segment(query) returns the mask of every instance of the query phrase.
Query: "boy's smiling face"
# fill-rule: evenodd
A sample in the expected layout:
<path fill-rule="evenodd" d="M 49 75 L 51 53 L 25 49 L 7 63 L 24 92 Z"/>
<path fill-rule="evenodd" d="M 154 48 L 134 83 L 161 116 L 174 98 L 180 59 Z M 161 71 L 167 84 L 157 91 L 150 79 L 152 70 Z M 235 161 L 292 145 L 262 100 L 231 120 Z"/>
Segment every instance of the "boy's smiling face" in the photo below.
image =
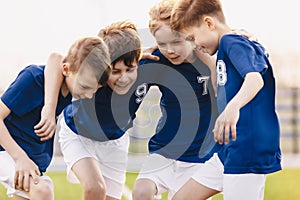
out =
<path fill-rule="evenodd" d="M 187 36 L 187 38 L 193 38 L 194 41 L 198 49 L 202 50 L 203 53 L 207 53 L 210 55 L 214 55 L 216 52 L 218 48 L 219 42 L 219 35 L 215 28 L 215 24 L 210 17 L 206 18 L 205 18 L 201 24 L 201 25 L 194 26 L 185 28 L 183 31 Z"/>
<path fill-rule="evenodd" d="M 126 94 L 135 82 L 137 78 L 137 71 L 138 65 L 137 61 L 132 62 L 132 66 L 126 66 L 123 60 L 118 62 L 112 67 L 111 75 L 110 73 L 107 83 L 108 86 L 117 93 L 117 94 L 122 95 Z"/>
<path fill-rule="evenodd" d="M 156 40 L 159 49 L 164 56 L 172 63 L 176 65 L 180 64 L 186 61 L 187 60 L 193 60 L 193 51 L 195 46 L 194 46 L 193 42 L 186 41 L 185 38 L 180 35 L 177 35 L 173 32 L 172 31 L 169 26 L 164 24 L 154 33 L 154 36 Z"/>

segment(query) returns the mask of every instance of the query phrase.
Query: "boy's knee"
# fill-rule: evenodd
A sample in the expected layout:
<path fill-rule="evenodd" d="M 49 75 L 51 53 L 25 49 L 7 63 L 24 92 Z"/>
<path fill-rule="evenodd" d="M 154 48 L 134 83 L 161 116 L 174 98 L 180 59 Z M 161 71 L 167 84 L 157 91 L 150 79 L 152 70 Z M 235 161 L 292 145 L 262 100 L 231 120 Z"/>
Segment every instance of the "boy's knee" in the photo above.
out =
<path fill-rule="evenodd" d="M 95 182 L 91 183 L 88 183 L 83 185 L 83 188 L 85 195 L 92 196 L 106 196 L 106 185 L 104 183 L 100 182 Z"/>
<path fill-rule="evenodd" d="M 54 198 L 54 194 L 52 184 L 49 183 L 49 182 L 42 180 L 40 180 L 38 184 L 34 184 L 31 188 L 30 186 L 30 195 L 31 199 L 48 200 L 53 200 Z"/>
<path fill-rule="evenodd" d="M 154 198 L 155 192 L 156 191 L 151 190 L 151 189 L 144 186 L 140 184 L 136 184 L 133 189 L 132 194 L 133 200 L 148 200 L 148 199 L 150 200 Z"/>

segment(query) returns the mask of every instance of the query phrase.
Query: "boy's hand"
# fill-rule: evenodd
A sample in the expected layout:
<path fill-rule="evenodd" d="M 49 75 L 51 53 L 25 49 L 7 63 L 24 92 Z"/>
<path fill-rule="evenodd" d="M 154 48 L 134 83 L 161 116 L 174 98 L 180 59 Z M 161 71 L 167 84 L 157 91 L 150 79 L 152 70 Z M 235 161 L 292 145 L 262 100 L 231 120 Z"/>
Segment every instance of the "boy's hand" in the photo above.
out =
<path fill-rule="evenodd" d="M 232 140 L 235 141 L 236 139 L 236 125 L 238 121 L 239 117 L 239 106 L 236 104 L 232 102 L 229 102 L 225 109 L 220 115 L 217 119 L 215 125 L 213 132 L 214 132 L 214 137 L 216 142 L 219 142 L 219 144 L 223 144 L 223 137 L 225 140 L 225 144 L 228 144 L 229 142 L 229 137 L 231 132 Z"/>
<path fill-rule="evenodd" d="M 157 49 L 159 48 L 157 46 L 153 46 L 153 47 L 148 48 L 144 50 L 143 50 L 142 54 L 142 58 L 140 59 L 147 59 L 151 60 L 158 61 L 160 58 L 157 56 L 152 55 L 153 52 Z"/>
<path fill-rule="evenodd" d="M 258 40 L 257 36 L 253 34 L 248 32 L 247 30 L 243 29 L 234 29 L 233 28 L 232 33 L 236 34 L 241 35 L 247 38 L 251 41 L 258 41 Z"/>
<path fill-rule="evenodd" d="M 55 132 L 56 127 L 56 123 L 55 110 L 52 106 L 44 105 L 41 112 L 41 119 L 39 123 L 34 127 L 36 135 L 37 134 L 40 138 L 41 136 L 41 141 L 44 141 L 52 138 Z"/>
<path fill-rule="evenodd" d="M 37 165 L 31 160 L 27 157 L 26 158 L 22 158 L 16 161 L 16 168 L 14 180 L 15 186 L 16 189 L 23 190 L 27 192 L 29 192 L 30 184 L 30 178 L 32 178 L 35 184 L 38 184 L 39 180 L 40 173 Z"/>

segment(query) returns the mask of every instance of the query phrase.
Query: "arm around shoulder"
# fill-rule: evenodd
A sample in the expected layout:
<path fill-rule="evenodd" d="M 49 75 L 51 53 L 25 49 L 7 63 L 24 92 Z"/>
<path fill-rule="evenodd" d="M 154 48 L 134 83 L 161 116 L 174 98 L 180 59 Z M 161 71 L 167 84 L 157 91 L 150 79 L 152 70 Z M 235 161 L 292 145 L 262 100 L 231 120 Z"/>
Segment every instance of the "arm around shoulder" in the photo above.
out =
<path fill-rule="evenodd" d="M 39 123 L 34 127 L 37 135 L 40 136 L 42 141 L 52 138 L 55 131 L 56 125 L 56 115 L 55 111 L 57 105 L 58 97 L 63 80 L 62 69 L 63 55 L 54 52 L 49 55 L 45 68 L 44 75 L 45 82 L 44 89 L 45 93 L 44 96 L 44 106 L 41 113 L 41 119 Z"/>

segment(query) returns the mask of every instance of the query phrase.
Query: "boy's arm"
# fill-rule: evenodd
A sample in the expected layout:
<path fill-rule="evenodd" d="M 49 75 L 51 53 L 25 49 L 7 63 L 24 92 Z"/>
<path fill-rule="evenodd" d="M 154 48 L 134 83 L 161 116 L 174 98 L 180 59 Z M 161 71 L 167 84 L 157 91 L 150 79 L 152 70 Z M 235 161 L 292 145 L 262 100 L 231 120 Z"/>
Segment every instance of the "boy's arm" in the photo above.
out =
<path fill-rule="evenodd" d="M 245 37 L 251 41 L 258 41 L 258 40 L 257 36 L 252 33 L 251 33 L 244 29 L 232 29 L 232 33 L 244 36 Z"/>
<path fill-rule="evenodd" d="M 240 109 L 252 100 L 256 95 L 260 91 L 264 84 L 261 74 L 258 72 L 249 72 L 245 77 L 243 84 L 238 92 L 227 105 L 224 110 L 217 119 L 215 125 L 213 132 L 214 132 L 214 136 L 215 140 L 222 144 L 223 142 L 223 133 L 225 136 L 225 144 L 229 143 L 229 135 L 231 130 L 232 140 L 235 141 L 236 139 L 236 125 L 238 121 L 239 117 L 239 113 Z"/>
<path fill-rule="evenodd" d="M 16 169 L 15 174 L 15 187 L 21 190 L 29 191 L 29 180 L 31 176 L 35 182 L 37 185 L 40 174 L 38 167 L 27 155 L 23 150 L 15 141 L 11 136 L 9 132 L 4 123 L 4 119 L 10 114 L 10 110 L 0 99 L 0 144 L 13 159 L 14 160 Z"/>
<path fill-rule="evenodd" d="M 36 134 L 41 137 L 41 141 L 47 140 L 53 137 L 56 127 L 56 108 L 58 99 L 58 95 L 63 81 L 63 77 L 60 66 L 62 65 L 63 56 L 57 53 L 51 53 L 49 57 L 44 71 L 45 83 L 44 88 L 45 92 L 44 101 L 44 106 L 41 113 L 41 119 L 39 123 L 34 127 Z"/>

